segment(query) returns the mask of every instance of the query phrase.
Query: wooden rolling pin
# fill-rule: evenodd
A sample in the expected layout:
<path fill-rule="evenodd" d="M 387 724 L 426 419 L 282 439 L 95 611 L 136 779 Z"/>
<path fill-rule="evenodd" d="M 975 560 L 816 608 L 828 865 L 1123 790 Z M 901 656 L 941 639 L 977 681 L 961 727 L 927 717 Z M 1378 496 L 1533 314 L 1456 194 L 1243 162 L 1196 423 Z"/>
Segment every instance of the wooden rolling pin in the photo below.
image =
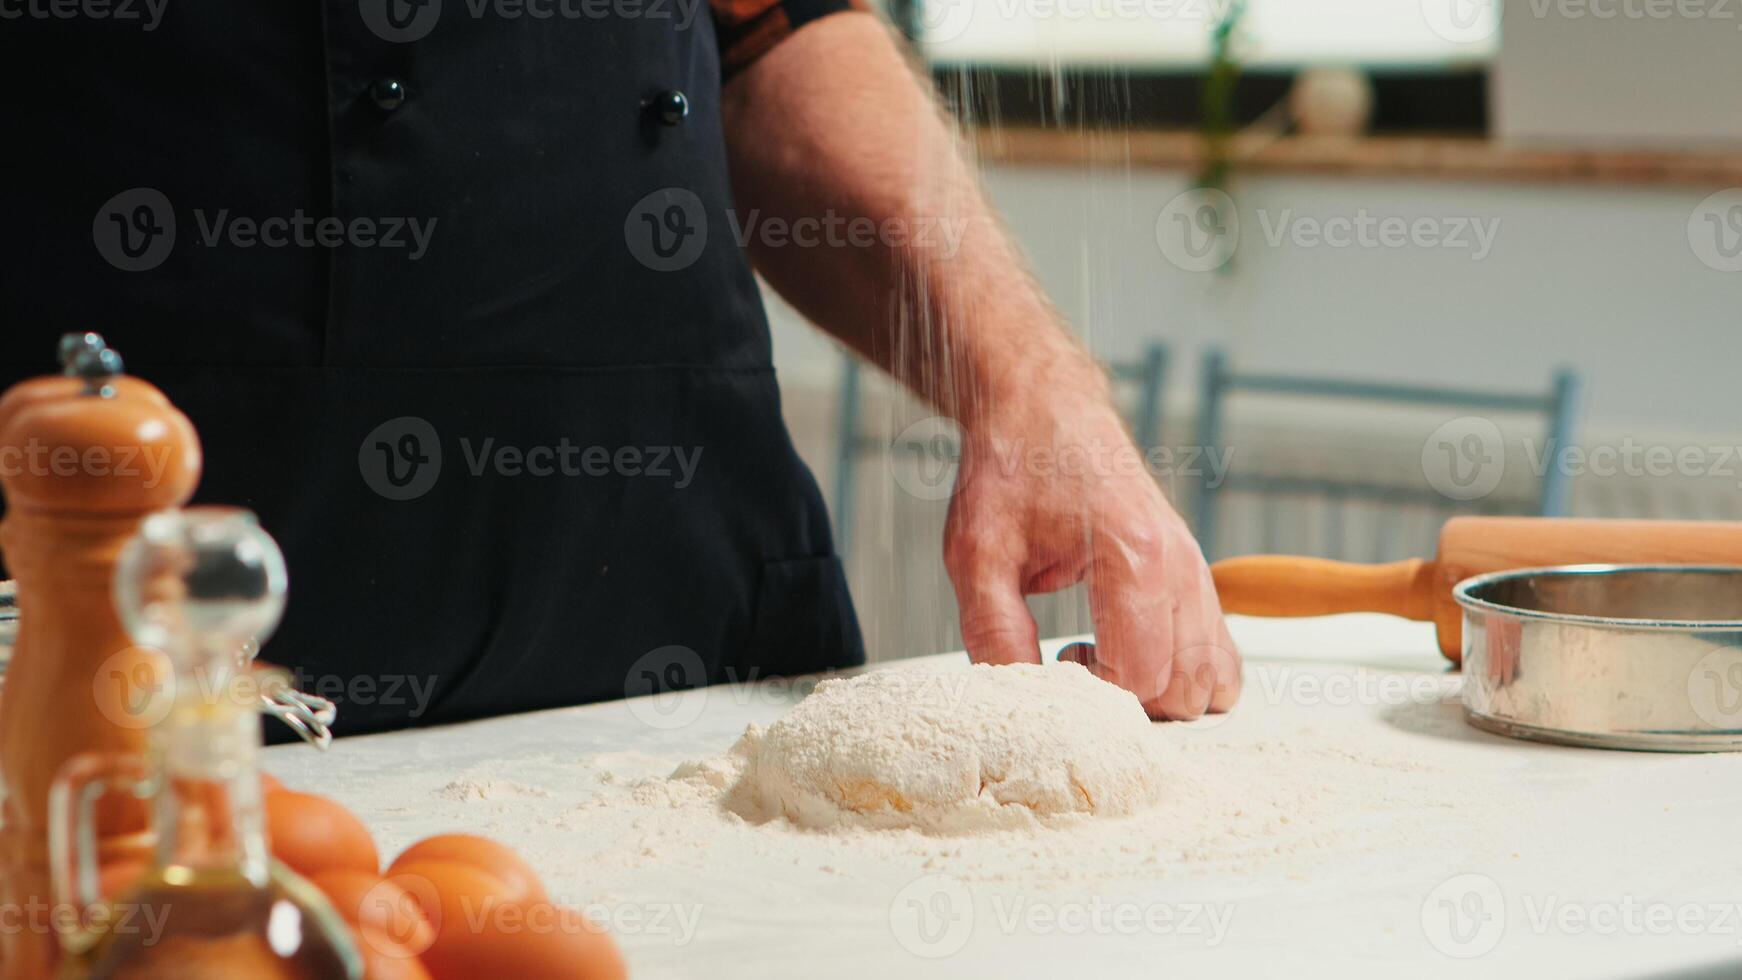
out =
<path fill-rule="evenodd" d="M 1441 652 L 1454 663 L 1461 662 L 1461 612 L 1451 593 L 1457 582 L 1477 574 L 1529 567 L 1594 563 L 1742 564 L 1742 522 L 1615 520 L 1513 517 L 1458 517 L 1444 524 L 1434 560 L 1413 559 L 1387 564 L 1365 565 L 1291 556 L 1244 556 L 1214 563 L 1212 571 L 1224 612 L 1287 618 L 1353 612 L 1381 612 L 1435 623 Z"/>

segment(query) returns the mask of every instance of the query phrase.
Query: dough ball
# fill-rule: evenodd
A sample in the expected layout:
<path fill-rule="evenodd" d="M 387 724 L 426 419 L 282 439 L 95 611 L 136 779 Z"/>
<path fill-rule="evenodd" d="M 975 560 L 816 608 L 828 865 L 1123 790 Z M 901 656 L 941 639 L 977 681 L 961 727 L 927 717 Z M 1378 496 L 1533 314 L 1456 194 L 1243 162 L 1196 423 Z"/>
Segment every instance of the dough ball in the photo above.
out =
<path fill-rule="evenodd" d="M 785 818 L 801 826 L 823 829 L 846 825 L 917 829 L 938 834 L 963 834 L 1054 819 L 1127 815 L 1160 800 L 1170 766 L 1158 733 L 1134 696 L 1073 664 L 976 666 L 967 671 L 896 667 L 820 683 L 813 693 L 765 731 L 752 726 L 734 750 L 744 761 L 743 776 L 728 806 L 749 820 Z"/>

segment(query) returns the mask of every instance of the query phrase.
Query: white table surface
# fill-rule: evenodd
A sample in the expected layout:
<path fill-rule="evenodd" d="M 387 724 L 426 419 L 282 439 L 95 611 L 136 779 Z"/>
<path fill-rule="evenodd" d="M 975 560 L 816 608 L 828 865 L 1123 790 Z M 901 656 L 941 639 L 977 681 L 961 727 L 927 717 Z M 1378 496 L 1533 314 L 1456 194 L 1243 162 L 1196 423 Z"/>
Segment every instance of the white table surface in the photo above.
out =
<path fill-rule="evenodd" d="M 1286 741 L 1307 748 L 1353 729 L 1362 745 L 1420 759 L 1444 794 L 1432 836 L 1344 852 L 1307 875 L 1257 863 L 1231 873 L 1170 874 L 1105 892 L 1122 904 L 1220 907 L 1232 915 L 1221 939 L 1096 926 L 1081 934 L 1011 925 L 999 896 L 1015 886 L 970 882 L 941 911 L 968 923 L 941 958 L 900 939 L 895 911 L 917 878 L 911 866 L 847 873 L 779 860 L 668 867 L 655 857 L 619 853 L 635 846 L 636 817 L 618 828 L 581 806 L 598 794 L 604 769 L 667 773 L 675 761 L 720 753 L 751 723 L 777 719 L 802 690 L 781 682 L 687 692 L 657 709 L 683 725 L 649 725 L 647 703 L 616 702 L 340 741 L 325 755 L 298 745 L 268 749 L 267 766 L 292 787 L 329 793 L 370 823 L 387 858 L 414 839 L 448 830 L 485 833 L 537 856 L 561 841 L 562 863 L 541 868 L 553 897 L 578 905 L 606 901 L 634 976 L 718 978 L 1250 976 L 1404 977 L 1466 975 L 1549 977 L 1742 976 L 1742 754 L 1674 756 L 1580 750 L 1505 740 L 1465 726 L 1427 625 L 1361 615 L 1287 621 L 1234 618 L 1232 630 L 1247 659 L 1247 689 L 1233 717 L 1212 726 L 1217 739 Z M 1044 893 L 1054 908 L 1087 909 L 1103 890 L 1079 886 Z M 486 784 L 499 773 L 513 791 L 484 801 L 460 799 L 466 779 Z M 1365 813 L 1356 804 L 1347 819 L 1377 829 L 1421 814 Z M 1348 780 L 1375 779 L 1352 760 Z M 965 666 L 965 658 L 951 654 L 933 661 Z"/>

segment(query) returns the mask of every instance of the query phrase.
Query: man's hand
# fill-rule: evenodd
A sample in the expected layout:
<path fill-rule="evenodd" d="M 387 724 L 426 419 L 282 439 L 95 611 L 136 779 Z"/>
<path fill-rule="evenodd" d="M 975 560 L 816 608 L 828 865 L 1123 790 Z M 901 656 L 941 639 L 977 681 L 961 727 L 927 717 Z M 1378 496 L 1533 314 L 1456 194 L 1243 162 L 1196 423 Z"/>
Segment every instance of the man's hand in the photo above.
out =
<path fill-rule="evenodd" d="M 1225 624 L 1202 552 L 1144 467 L 1140 455 L 1105 401 L 1070 398 L 1022 406 L 978 420 L 965 437 L 961 469 L 945 532 L 945 562 L 957 594 L 965 643 L 975 661 L 990 663 L 1040 662 L 1036 626 L 1022 597 L 1086 582 L 1097 639 L 1093 671 L 1135 693 L 1153 718 L 1186 719 L 1231 708 L 1241 684 L 1239 657 Z"/>

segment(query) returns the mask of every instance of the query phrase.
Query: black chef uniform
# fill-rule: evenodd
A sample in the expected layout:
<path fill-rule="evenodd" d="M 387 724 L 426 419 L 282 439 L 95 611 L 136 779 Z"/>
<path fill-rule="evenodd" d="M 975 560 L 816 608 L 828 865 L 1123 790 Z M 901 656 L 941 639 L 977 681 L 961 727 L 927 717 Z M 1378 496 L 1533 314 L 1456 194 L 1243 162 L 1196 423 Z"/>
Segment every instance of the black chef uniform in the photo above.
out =
<path fill-rule="evenodd" d="M 156 23 L 114 16 L 119 6 L 152 17 L 147 1 L 55 4 L 0 0 L 0 74 L 5 86 L 1 382 L 50 371 L 59 334 L 95 329 L 194 420 L 207 454 L 198 500 L 251 507 L 286 550 L 291 584 L 287 617 L 263 657 L 295 669 L 301 683 L 340 702 L 342 734 L 475 717 L 860 663 L 863 648 L 820 496 L 783 427 L 764 309 L 733 225 L 721 114 L 722 63 L 743 62 L 838 4 L 833 0 L 698 9 L 695 0 L 187 0 L 157 5 Z"/>

